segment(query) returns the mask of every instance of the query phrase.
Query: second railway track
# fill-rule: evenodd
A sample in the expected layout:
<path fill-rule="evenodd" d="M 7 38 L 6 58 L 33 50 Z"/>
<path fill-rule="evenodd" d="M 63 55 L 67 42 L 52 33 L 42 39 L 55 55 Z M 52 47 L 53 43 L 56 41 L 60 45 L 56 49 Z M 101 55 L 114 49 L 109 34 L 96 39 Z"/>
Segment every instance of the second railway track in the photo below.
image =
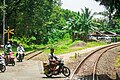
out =
<path fill-rule="evenodd" d="M 25 54 L 25 60 L 29 60 L 32 59 L 37 56 L 43 52 L 42 50 L 35 50 L 31 52 Z"/>
<path fill-rule="evenodd" d="M 83 76 L 84 75 L 91 75 L 89 79 L 76 79 L 79 80 L 100 80 L 98 79 L 97 79 L 96 74 L 98 63 L 100 60 L 100 59 L 102 56 L 104 54 L 108 51 L 116 47 L 120 46 L 120 43 L 115 43 L 117 44 L 112 44 L 98 49 L 94 51 L 89 54 L 82 60 L 81 61 L 75 69 L 72 74 L 70 78 L 70 80 L 75 80 L 76 78 L 75 79 L 76 75 L 78 76 L 79 75 Z"/>

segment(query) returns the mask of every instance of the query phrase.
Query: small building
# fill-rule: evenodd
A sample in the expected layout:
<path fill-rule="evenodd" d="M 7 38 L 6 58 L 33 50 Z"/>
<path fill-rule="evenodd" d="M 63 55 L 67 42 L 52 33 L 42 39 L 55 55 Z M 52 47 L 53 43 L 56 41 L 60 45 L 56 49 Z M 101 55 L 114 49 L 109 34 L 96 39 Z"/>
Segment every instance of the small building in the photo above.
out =
<path fill-rule="evenodd" d="M 117 34 L 113 32 L 105 31 L 97 31 L 90 33 L 89 38 L 90 39 L 95 40 L 104 41 L 110 43 L 108 42 L 112 42 L 112 37 L 114 37 L 114 42 L 118 41 L 116 39 Z"/>

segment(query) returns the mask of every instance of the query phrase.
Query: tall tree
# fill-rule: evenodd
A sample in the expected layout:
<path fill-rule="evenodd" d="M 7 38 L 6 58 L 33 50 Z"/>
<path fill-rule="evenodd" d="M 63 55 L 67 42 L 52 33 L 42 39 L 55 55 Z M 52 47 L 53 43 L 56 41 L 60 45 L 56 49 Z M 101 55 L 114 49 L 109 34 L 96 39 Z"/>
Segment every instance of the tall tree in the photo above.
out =
<path fill-rule="evenodd" d="M 75 17 L 69 19 L 71 20 L 68 21 L 68 25 L 67 30 L 68 28 L 71 36 L 72 36 L 72 40 L 74 41 L 76 37 L 81 39 L 85 41 L 87 41 L 89 32 L 90 32 L 95 29 L 94 28 L 92 25 L 92 19 L 94 14 L 91 14 L 91 11 L 87 8 L 84 9 L 83 8 L 81 13 L 78 12 L 77 16 L 76 14 Z"/>
<path fill-rule="evenodd" d="M 96 0 L 94 1 L 99 1 L 100 3 L 100 5 L 104 5 L 108 11 L 108 15 L 110 16 L 108 16 L 109 22 L 108 24 L 110 29 L 114 26 L 114 20 L 112 19 L 116 19 L 120 18 L 120 0 Z M 111 14 L 115 13 L 114 14 L 114 15 Z"/>

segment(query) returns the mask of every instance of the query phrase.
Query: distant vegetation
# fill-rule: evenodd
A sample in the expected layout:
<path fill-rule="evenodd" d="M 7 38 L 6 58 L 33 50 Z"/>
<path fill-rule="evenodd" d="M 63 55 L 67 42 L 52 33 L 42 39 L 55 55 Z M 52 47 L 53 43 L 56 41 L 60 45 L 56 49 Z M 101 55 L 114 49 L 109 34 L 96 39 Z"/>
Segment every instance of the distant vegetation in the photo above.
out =
<path fill-rule="evenodd" d="M 115 2 L 113 4 L 110 2 L 111 0 L 108 0 L 110 3 L 108 4 L 110 5 L 105 5 L 107 11 L 99 13 L 96 13 L 102 15 L 103 15 L 106 17 L 101 19 L 97 18 L 93 18 L 93 16 L 97 14 L 95 13 L 92 14 L 89 8 L 85 8 L 80 12 L 74 12 L 66 9 L 62 9 L 60 0 L 12 0 L 6 1 L 6 5 L 4 8 L 3 4 L 3 0 L 0 0 L 0 24 L 2 26 L 2 18 L 3 10 L 7 11 L 6 12 L 6 29 L 8 25 L 10 28 L 14 28 L 15 30 L 15 34 L 13 34 L 11 39 L 16 47 L 18 43 L 23 43 L 26 48 L 35 49 L 39 46 L 38 45 L 44 46 L 45 45 L 54 44 L 68 38 L 73 42 L 77 40 L 81 40 L 87 42 L 88 40 L 88 34 L 95 31 L 111 31 L 116 33 L 120 33 L 120 16 L 119 18 L 120 12 L 120 5 L 119 5 Z M 100 2 L 104 5 L 107 1 L 101 0 L 104 2 Z M 69 46 L 63 45 L 65 46 L 61 46 L 61 48 L 66 48 Z M 113 0 L 111 1 L 119 1 L 117 0 Z M 111 7 L 111 5 L 115 6 L 113 7 Z M 1 26 L 0 28 L 0 29 L 3 28 Z M 98 1 L 100 0 L 95 0 Z"/>
<path fill-rule="evenodd" d="M 100 46 L 108 44 L 104 42 L 98 42 L 94 41 L 85 43 L 86 42 L 80 41 L 76 41 L 72 42 L 72 40 L 64 40 L 60 42 L 56 45 L 54 44 L 53 44 L 49 47 L 53 47 L 55 50 L 55 54 L 62 54 L 76 51 L 88 48 L 93 47 Z M 49 53 L 50 52 L 49 48 L 44 51 L 45 53 Z M 72 46 L 72 45 L 76 45 L 77 46 Z"/>

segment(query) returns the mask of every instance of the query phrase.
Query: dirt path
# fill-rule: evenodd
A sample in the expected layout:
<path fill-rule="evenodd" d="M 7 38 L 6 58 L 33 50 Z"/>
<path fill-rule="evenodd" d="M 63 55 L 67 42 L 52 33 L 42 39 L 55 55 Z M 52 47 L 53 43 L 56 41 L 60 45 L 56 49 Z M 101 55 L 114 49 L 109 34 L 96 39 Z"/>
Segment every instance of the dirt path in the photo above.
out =
<path fill-rule="evenodd" d="M 65 54 L 59 55 L 58 56 L 59 58 L 63 58 L 64 61 L 67 62 L 70 60 L 70 57 L 75 56 L 75 53 L 80 54 L 82 54 L 87 53 L 91 51 L 99 48 L 103 46 L 98 46 L 96 47 L 88 48 L 86 49 L 73 52 Z"/>

